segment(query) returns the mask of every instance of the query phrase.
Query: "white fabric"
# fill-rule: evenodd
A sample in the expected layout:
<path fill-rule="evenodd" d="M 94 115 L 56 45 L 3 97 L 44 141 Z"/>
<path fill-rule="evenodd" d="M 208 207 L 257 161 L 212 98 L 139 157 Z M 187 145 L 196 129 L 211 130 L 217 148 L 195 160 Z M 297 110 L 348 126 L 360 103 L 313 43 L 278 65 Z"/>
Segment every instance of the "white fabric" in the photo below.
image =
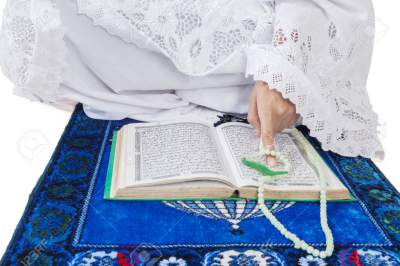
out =
<path fill-rule="evenodd" d="M 384 156 L 376 153 L 380 148 L 380 143 L 376 137 L 378 124 L 376 115 L 373 111 L 365 88 L 369 70 L 371 52 L 373 45 L 373 19 L 372 6 L 368 1 L 360 0 L 346 1 L 276 0 L 275 10 L 276 20 L 272 44 L 268 45 L 254 46 L 248 50 L 248 68 L 247 73 L 253 75 L 255 80 L 265 80 L 271 87 L 280 91 L 284 97 L 290 99 L 296 106 L 297 111 L 302 114 L 303 122 L 310 130 L 311 135 L 317 137 L 325 150 L 333 150 L 343 155 Z"/>
<path fill-rule="evenodd" d="M 222 64 L 226 62 L 243 48 L 252 44 L 257 40 L 267 40 L 271 32 L 272 18 L 272 11 L 268 1 L 250 0 L 243 1 L 233 0 L 174 0 L 170 1 L 158 0 L 137 1 L 127 0 L 116 1 L 110 0 L 77 0 L 80 13 L 87 15 L 93 19 L 95 25 L 99 25 L 103 27 L 111 34 L 118 36 L 128 42 L 137 44 L 138 46 L 161 52 L 171 60 L 181 72 L 193 76 L 198 75 L 203 76 L 213 72 Z"/>
<path fill-rule="evenodd" d="M 53 2 L 48 0 L 13 0 L 7 2 L 4 12 L 2 29 L 0 41 L 1 64 L 4 72 L 15 84 L 15 93 L 22 96 L 25 96 L 33 100 L 39 100 L 55 104 L 58 88 L 63 79 L 62 74 L 66 66 L 65 57 L 67 50 L 64 43 L 64 30 L 60 19 L 59 10 L 55 7 Z"/>
<path fill-rule="evenodd" d="M 165 119 L 165 117 L 172 119 L 188 115 L 203 113 L 208 117 L 208 112 L 197 111 L 199 108 L 190 103 L 200 104 L 221 111 L 229 112 L 240 111 L 245 112 L 247 108 L 247 97 L 252 83 L 252 79 L 247 79 L 240 72 L 245 72 L 245 55 L 238 56 L 235 64 L 233 59 L 229 65 L 220 68 L 221 73 L 198 77 L 190 77 L 178 71 L 174 66 L 171 61 L 161 54 L 138 48 L 106 33 L 101 27 L 92 27 L 92 21 L 85 16 L 79 16 L 76 11 L 76 2 L 59 0 L 59 5 L 64 25 L 68 25 L 65 38 L 69 53 L 67 57 L 69 67 L 64 75 L 64 80 L 61 91 L 59 91 L 59 99 L 72 99 L 85 105 L 85 111 L 92 117 L 106 119 L 121 119 L 127 117 L 148 121 Z M 227 90 L 231 92 L 240 91 L 240 93 L 232 93 L 226 94 Z M 225 97 L 226 101 L 220 101 L 221 97 Z M 214 97 L 207 97 L 210 92 Z M 238 94 L 243 95 L 246 97 L 237 97 Z M 191 90 L 188 94 L 183 92 Z"/>
<path fill-rule="evenodd" d="M 245 72 L 256 80 L 263 80 L 292 101 L 303 118 L 303 122 L 322 143 L 323 148 L 351 156 L 362 155 L 368 157 L 376 156 L 382 150 L 377 137 L 377 118 L 371 108 L 365 87 L 370 63 L 373 37 L 373 14 L 371 2 L 363 0 L 245 0 L 80 0 L 58 1 L 59 7 L 51 0 L 10 0 L 6 8 L 1 42 L 2 46 L 2 66 L 7 75 L 15 82 L 17 93 L 49 103 L 66 104 L 73 102 L 83 102 L 87 113 L 93 117 L 119 119 L 124 117 L 165 119 L 175 111 L 186 113 L 200 105 L 222 111 L 245 113 L 247 106 L 247 98 L 252 82 L 243 76 Z"/>

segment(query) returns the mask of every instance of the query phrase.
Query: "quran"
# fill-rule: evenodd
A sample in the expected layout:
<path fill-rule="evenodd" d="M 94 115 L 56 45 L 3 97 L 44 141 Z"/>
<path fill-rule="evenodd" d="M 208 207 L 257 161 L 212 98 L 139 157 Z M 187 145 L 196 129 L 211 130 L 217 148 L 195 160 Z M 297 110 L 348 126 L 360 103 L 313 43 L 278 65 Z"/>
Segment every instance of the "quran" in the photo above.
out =
<path fill-rule="evenodd" d="M 258 177 L 262 174 L 245 166 L 242 162 L 243 158 L 258 151 L 259 143 L 259 138 L 252 127 L 246 123 L 236 122 L 225 123 L 216 127 L 207 123 L 188 121 L 173 121 L 153 123 L 138 123 L 126 125 L 114 134 L 108 169 L 105 193 L 105 198 L 112 200 L 167 200 L 240 198 L 253 199 L 257 198 Z M 277 135 L 275 139 L 275 148 L 290 161 L 289 174 L 281 178 L 267 181 L 265 185 L 265 198 L 273 200 L 318 200 L 320 191 L 319 177 L 315 168 L 311 161 L 317 159 L 328 183 L 327 196 L 328 200 L 351 200 L 352 198 L 348 190 L 322 159 L 314 148 L 297 129 L 289 129 Z"/>

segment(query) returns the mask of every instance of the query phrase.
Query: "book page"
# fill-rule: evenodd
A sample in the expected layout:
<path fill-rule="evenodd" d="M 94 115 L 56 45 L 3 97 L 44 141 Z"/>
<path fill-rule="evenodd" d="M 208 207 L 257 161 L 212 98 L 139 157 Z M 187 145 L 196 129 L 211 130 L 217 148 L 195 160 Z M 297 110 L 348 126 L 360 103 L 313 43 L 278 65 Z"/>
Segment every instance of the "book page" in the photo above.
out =
<path fill-rule="evenodd" d="M 188 181 L 193 180 L 197 177 L 207 178 L 208 180 L 217 179 L 226 179 L 224 166 L 216 144 L 216 141 L 211 131 L 211 127 L 203 124 L 192 122 L 171 122 L 167 124 L 142 124 L 139 126 L 134 126 L 135 132 L 134 136 L 135 140 L 135 172 L 128 183 L 131 185 L 140 182 L 156 182 L 160 184 L 167 179 L 175 179 L 184 178 Z"/>
<path fill-rule="evenodd" d="M 255 170 L 249 168 L 241 162 L 242 158 L 252 155 L 258 152 L 260 139 L 256 135 L 255 130 L 249 125 L 242 123 L 227 123 L 219 128 L 222 136 L 225 141 L 226 145 L 233 157 L 232 163 L 236 169 L 240 179 L 241 186 L 255 186 L 259 183 L 257 182 L 261 174 Z M 267 185 L 280 187 L 319 186 L 319 179 L 316 172 L 304 158 L 301 152 L 296 145 L 292 137 L 289 133 L 281 133 L 276 136 L 275 141 L 275 149 L 283 154 L 287 158 L 290 163 L 290 168 L 288 176 L 280 177 L 276 182 L 268 182 Z M 265 156 L 261 156 L 258 158 L 250 158 L 253 160 L 265 163 Z M 282 165 L 278 164 L 275 170 L 282 169 Z"/>

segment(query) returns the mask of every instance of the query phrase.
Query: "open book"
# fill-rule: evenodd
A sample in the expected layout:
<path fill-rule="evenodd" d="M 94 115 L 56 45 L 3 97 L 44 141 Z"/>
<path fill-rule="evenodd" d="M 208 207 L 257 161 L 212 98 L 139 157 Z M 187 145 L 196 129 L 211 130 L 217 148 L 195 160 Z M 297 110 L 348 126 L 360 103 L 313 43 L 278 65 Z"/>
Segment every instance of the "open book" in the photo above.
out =
<path fill-rule="evenodd" d="M 210 199 L 236 197 L 253 199 L 257 197 L 258 172 L 243 165 L 242 158 L 258 151 L 259 145 L 259 139 L 249 124 L 234 122 L 225 124 L 215 127 L 210 124 L 195 122 L 179 121 L 175 122 L 129 124 L 123 127 L 115 134 L 110 159 L 105 195 L 106 199 Z M 318 159 L 323 167 L 322 171 L 328 181 L 327 197 L 331 200 L 342 200 L 351 199 L 350 193 L 329 168 L 308 141 L 302 141 L 303 145 L 298 141 L 305 137 L 296 129 L 290 129 L 276 136 L 276 149 L 285 155 L 290 163 L 289 175 L 267 183 L 265 194 L 267 199 L 306 200 L 319 200 L 319 177 L 315 168 L 310 162 L 309 158 L 314 157 Z"/>

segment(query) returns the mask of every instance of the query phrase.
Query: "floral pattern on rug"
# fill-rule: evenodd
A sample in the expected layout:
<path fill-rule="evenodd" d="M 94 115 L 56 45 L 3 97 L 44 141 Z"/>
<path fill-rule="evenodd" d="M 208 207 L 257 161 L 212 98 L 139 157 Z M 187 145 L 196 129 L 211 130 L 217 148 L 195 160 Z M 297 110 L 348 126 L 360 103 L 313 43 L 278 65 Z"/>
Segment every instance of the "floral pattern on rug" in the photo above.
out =
<path fill-rule="evenodd" d="M 224 251 L 218 251 L 211 253 L 207 254 L 205 258 L 204 265 L 219 265 L 236 266 L 247 265 L 252 266 L 265 265 L 274 266 L 285 265 L 285 261 L 280 255 L 275 252 L 268 250 L 246 250 L 242 251 L 234 250 L 228 250 Z"/>
<path fill-rule="evenodd" d="M 306 255 L 299 258 L 296 264 L 291 264 L 294 262 L 289 257 L 285 258 L 279 253 L 270 249 L 237 249 L 219 250 L 205 254 L 204 258 L 198 261 L 194 261 L 186 256 L 169 256 L 153 257 L 148 254 L 123 251 L 119 253 L 115 251 L 92 251 L 76 254 L 70 265 L 75 266 L 91 265 L 106 266 L 122 265 L 126 266 L 135 265 L 182 266 L 198 265 L 211 266 L 215 266 L 219 265 L 226 266 L 284 266 L 288 265 L 311 266 L 317 266 L 338 265 L 347 266 L 354 265 L 393 266 L 400 265 L 400 257 L 394 252 L 388 251 L 381 249 L 372 249 L 364 248 L 362 249 L 347 249 L 341 250 L 334 258 L 323 259 L 310 255 Z"/>

